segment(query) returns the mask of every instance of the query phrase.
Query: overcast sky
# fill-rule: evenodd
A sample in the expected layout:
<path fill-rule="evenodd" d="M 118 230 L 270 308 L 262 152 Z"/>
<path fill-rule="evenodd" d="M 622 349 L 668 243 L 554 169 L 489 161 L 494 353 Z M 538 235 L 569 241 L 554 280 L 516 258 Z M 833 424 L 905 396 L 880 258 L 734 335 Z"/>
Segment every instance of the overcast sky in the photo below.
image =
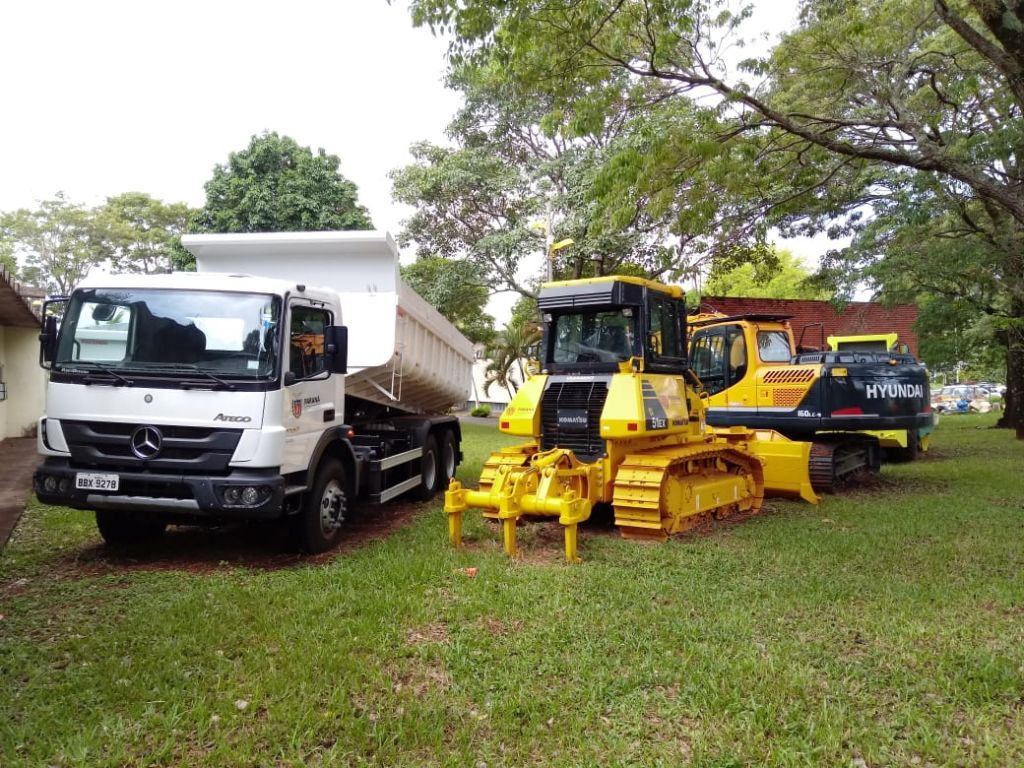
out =
<path fill-rule="evenodd" d="M 408 146 L 418 139 L 440 140 L 459 99 L 442 87 L 444 43 L 425 30 L 414 30 L 402 2 L 390 7 L 384 0 L 210 1 L 143 2 L 14 0 L 0 4 L 0 74 L 4 106 L 0 134 L 5 156 L 0 184 L 0 211 L 29 205 L 62 189 L 74 200 L 94 205 L 110 195 L 137 190 L 167 201 L 183 201 L 198 207 L 204 200 L 203 184 L 232 151 L 244 149 L 252 135 L 269 130 L 290 136 L 303 146 L 322 147 L 341 158 L 341 172 L 359 186 L 360 200 L 369 208 L 377 228 L 396 230 L 402 214 L 392 206 L 387 172 L 409 161 Z"/>
<path fill-rule="evenodd" d="M 0 179 L 0 211 L 29 206 L 62 190 L 74 201 L 92 205 L 125 191 L 142 191 L 167 202 L 182 201 L 197 207 L 204 201 L 203 184 L 230 153 L 244 148 L 252 135 L 270 130 L 341 157 L 341 173 L 358 185 L 361 202 L 369 208 L 375 227 L 396 232 L 407 212 L 391 202 L 388 172 L 409 162 L 408 146 L 419 140 L 444 141 L 444 129 L 459 104 L 458 96 L 443 87 L 445 42 L 412 27 L 404 0 L 291 0 L 285 1 L 183 0 L 10 0 L 0 4 L 0 81 L 3 110 L 0 139 L 4 159 Z M 761 15 L 774 25 L 793 17 L 794 0 L 761 0 Z"/>

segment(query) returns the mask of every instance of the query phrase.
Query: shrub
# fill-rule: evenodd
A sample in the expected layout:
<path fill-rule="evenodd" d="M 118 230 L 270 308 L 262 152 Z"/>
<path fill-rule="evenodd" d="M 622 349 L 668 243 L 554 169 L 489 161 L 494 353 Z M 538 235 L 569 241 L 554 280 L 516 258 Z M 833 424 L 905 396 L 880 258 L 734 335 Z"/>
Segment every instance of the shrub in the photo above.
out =
<path fill-rule="evenodd" d="M 490 406 L 485 404 L 480 404 L 471 409 L 470 416 L 474 417 L 485 418 L 490 416 L 491 410 Z"/>

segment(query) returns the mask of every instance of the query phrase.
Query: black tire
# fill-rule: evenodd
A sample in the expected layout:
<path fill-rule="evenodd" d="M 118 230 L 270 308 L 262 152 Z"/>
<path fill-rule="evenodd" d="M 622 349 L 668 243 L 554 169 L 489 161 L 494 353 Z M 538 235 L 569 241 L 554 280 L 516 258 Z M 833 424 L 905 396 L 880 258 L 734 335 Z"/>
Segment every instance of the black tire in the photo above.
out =
<path fill-rule="evenodd" d="M 438 475 L 438 482 L 437 491 L 442 492 L 447 490 L 451 479 L 455 476 L 458 460 L 458 442 L 453 430 L 445 430 L 440 442 L 440 471 Z"/>
<path fill-rule="evenodd" d="M 432 435 L 428 435 L 422 447 L 423 452 L 420 461 L 420 473 L 421 483 L 414 491 L 414 497 L 420 501 L 426 501 L 432 499 L 438 489 L 439 478 L 441 474 L 441 467 L 437 442 L 436 438 Z"/>
<path fill-rule="evenodd" d="M 346 472 L 341 462 L 334 458 L 325 458 L 318 468 L 312 488 L 306 495 L 301 511 L 292 521 L 297 546 L 303 551 L 312 554 L 322 553 L 332 548 L 338 543 L 348 510 L 348 490 Z"/>
<path fill-rule="evenodd" d="M 123 546 L 151 542 L 161 536 L 166 528 L 166 522 L 153 518 L 118 510 L 96 510 L 96 521 L 98 530 L 106 543 L 113 546 Z"/>

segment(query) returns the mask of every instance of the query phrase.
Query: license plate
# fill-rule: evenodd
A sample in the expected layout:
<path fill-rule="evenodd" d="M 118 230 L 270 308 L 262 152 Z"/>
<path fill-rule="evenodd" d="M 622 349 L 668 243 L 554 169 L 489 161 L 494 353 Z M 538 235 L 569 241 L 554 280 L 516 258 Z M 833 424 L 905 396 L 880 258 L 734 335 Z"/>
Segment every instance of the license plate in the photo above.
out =
<path fill-rule="evenodd" d="M 76 473 L 76 489 L 88 490 L 117 491 L 119 487 L 119 476 L 115 474 L 89 473 Z"/>

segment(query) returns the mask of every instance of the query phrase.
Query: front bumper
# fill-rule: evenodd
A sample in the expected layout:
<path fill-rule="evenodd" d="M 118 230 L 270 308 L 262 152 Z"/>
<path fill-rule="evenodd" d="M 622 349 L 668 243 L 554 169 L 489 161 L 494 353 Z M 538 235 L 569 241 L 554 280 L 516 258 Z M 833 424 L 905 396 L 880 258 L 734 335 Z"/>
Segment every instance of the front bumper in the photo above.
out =
<path fill-rule="evenodd" d="M 77 467 L 72 467 L 68 459 L 49 458 L 36 470 L 33 480 L 34 491 L 43 503 L 88 510 L 111 509 L 151 513 L 165 513 L 192 518 L 273 519 L 282 516 L 285 482 L 278 470 L 232 470 L 228 475 L 216 476 L 170 474 Z M 76 475 L 81 472 L 93 472 L 118 475 L 120 489 L 112 492 L 75 488 Z M 223 492 L 229 488 L 236 488 L 240 491 L 247 487 L 260 488 L 259 499 L 252 505 L 226 503 Z"/>

